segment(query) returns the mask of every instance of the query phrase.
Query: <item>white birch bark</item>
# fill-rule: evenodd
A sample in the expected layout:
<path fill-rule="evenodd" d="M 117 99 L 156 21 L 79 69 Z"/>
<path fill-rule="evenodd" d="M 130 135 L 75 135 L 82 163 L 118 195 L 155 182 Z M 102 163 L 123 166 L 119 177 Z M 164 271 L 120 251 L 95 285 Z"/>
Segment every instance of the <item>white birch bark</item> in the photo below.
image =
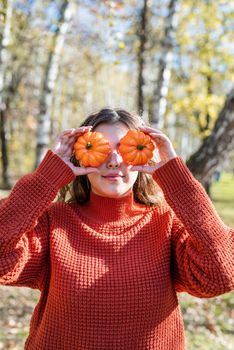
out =
<path fill-rule="evenodd" d="M 164 125 L 164 115 L 166 110 L 167 102 L 167 97 L 169 85 L 171 74 L 171 65 L 173 58 L 174 36 L 176 30 L 177 24 L 177 16 L 179 0 L 170 0 L 168 8 L 168 15 L 165 20 L 165 24 L 164 37 L 162 43 L 161 55 L 159 60 L 159 64 L 157 77 L 153 94 L 152 125 L 157 128 L 162 129 Z"/>
<path fill-rule="evenodd" d="M 11 84 L 12 78 L 12 74 L 10 65 L 11 59 L 11 54 L 9 50 L 9 46 L 11 45 L 12 37 L 12 27 L 13 5 L 13 0 L 8 0 L 6 4 L 5 20 L 0 52 L 0 127 L 1 147 L 1 151 L 2 155 L 1 159 L 2 165 L 2 181 L 5 188 L 10 188 L 10 182 L 8 168 L 8 159 L 6 129 L 6 111 L 8 107 L 9 97 L 9 88 Z"/>
<path fill-rule="evenodd" d="M 11 81 L 11 74 L 9 70 L 10 57 L 9 46 L 11 43 L 11 28 L 12 24 L 13 6 L 13 0 L 8 0 L 6 9 L 5 22 L 2 39 L 0 55 L 0 106 L 1 110 L 5 108 L 5 104 L 8 87 Z"/>
<path fill-rule="evenodd" d="M 61 7 L 60 20 L 58 25 L 58 29 L 55 33 L 54 40 L 54 45 L 49 55 L 45 74 L 44 79 L 43 87 L 40 100 L 40 113 L 38 117 L 37 135 L 36 156 L 35 169 L 43 158 L 48 148 L 50 136 L 51 118 L 51 110 L 53 99 L 53 93 L 58 75 L 61 56 L 64 45 L 66 34 L 71 26 L 71 22 L 74 11 L 75 6 L 73 2 L 64 1 Z"/>

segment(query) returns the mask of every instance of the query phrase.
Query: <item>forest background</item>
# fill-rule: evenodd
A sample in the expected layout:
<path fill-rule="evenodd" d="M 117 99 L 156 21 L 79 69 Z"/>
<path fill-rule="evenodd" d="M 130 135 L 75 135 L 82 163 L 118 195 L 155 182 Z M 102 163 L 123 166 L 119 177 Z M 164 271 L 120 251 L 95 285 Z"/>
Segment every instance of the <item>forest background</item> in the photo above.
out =
<path fill-rule="evenodd" d="M 154 127 L 160 128 L 169 136 L 178 154 L 184 159 L 196 178 L 203 184 L 226 224 L 234 227 L 234 74 L 234 3 L 230 0 L 140 0 L 116 1 L 40 0 L 0 0 L 0 171 L 1 197 L 7 195 L 18 178 L 34 170 L 38 165 L 58 133 L 67 128 L 78 126 L 88 114 L 105 106 L 121 107 L 139 114 Z M 234 339 L 233 293 L 206 301 L 182 295 L 181 300 L 190 349 L 230 349 Z M 28 330 L 27 321 L 38 296 L 28 291 L 1 287 L 0 311 L 4 316 L 0 322 L 0 349 L 21 349 Z M 22 300 L 21 307 L 16 300 Z"/>

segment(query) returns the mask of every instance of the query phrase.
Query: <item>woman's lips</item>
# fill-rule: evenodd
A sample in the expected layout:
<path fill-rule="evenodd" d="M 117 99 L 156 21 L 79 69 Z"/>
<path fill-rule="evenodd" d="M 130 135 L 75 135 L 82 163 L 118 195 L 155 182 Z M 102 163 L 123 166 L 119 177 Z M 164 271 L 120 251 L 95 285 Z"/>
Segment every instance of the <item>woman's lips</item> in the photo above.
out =
<path fill-rule="evenodd" d="M 110 181 L 117 181 L 123 178 L 123 176 L 104 176 L 104 178 Z"/>

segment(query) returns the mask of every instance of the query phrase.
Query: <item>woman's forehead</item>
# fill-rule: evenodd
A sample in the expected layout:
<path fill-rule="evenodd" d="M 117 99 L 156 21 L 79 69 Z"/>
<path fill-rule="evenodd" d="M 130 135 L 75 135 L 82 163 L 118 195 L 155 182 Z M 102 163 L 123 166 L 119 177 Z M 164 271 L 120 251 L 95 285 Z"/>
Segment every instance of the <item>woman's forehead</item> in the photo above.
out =
<path fill-rule="evenodd" d="M 103 123 L 95 127 L 94 131 L 97 131 L 103 133 L 103 135 L 113 137 L 121 137 L 125 135 L 129 129 L 129 127 L 123 123 L 122 123 L 118 122 L 120 123 L 111 124 L 107 124 Z"/>

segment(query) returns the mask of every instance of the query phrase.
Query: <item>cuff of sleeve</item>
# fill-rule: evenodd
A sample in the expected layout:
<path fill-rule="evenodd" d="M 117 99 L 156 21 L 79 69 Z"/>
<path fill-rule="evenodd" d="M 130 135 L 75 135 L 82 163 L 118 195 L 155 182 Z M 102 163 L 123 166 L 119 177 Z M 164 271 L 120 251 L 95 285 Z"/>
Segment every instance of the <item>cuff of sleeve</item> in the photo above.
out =
<path fill-rule="evenodd" d="M 169 161 L 153 173 L 153 178 L 162 189 L 167 189 L 171 192 L 172 190 L 173 192 L 179 190 L 182 185 L 190 183 L 195 179 L 194 177 L 181 157 L 177 156 Z"/>
<path fill-rule="evenodd" d="M 40 164 L 36 170 L 37 173 L 41 175 L 45 178 L 57 189 L 59 189 L 71 182 L 75 177 L 75 175 L 71 169 L 69 167 L 63 160 L 50 150 L 48 150 L 45 156 Z"/>

